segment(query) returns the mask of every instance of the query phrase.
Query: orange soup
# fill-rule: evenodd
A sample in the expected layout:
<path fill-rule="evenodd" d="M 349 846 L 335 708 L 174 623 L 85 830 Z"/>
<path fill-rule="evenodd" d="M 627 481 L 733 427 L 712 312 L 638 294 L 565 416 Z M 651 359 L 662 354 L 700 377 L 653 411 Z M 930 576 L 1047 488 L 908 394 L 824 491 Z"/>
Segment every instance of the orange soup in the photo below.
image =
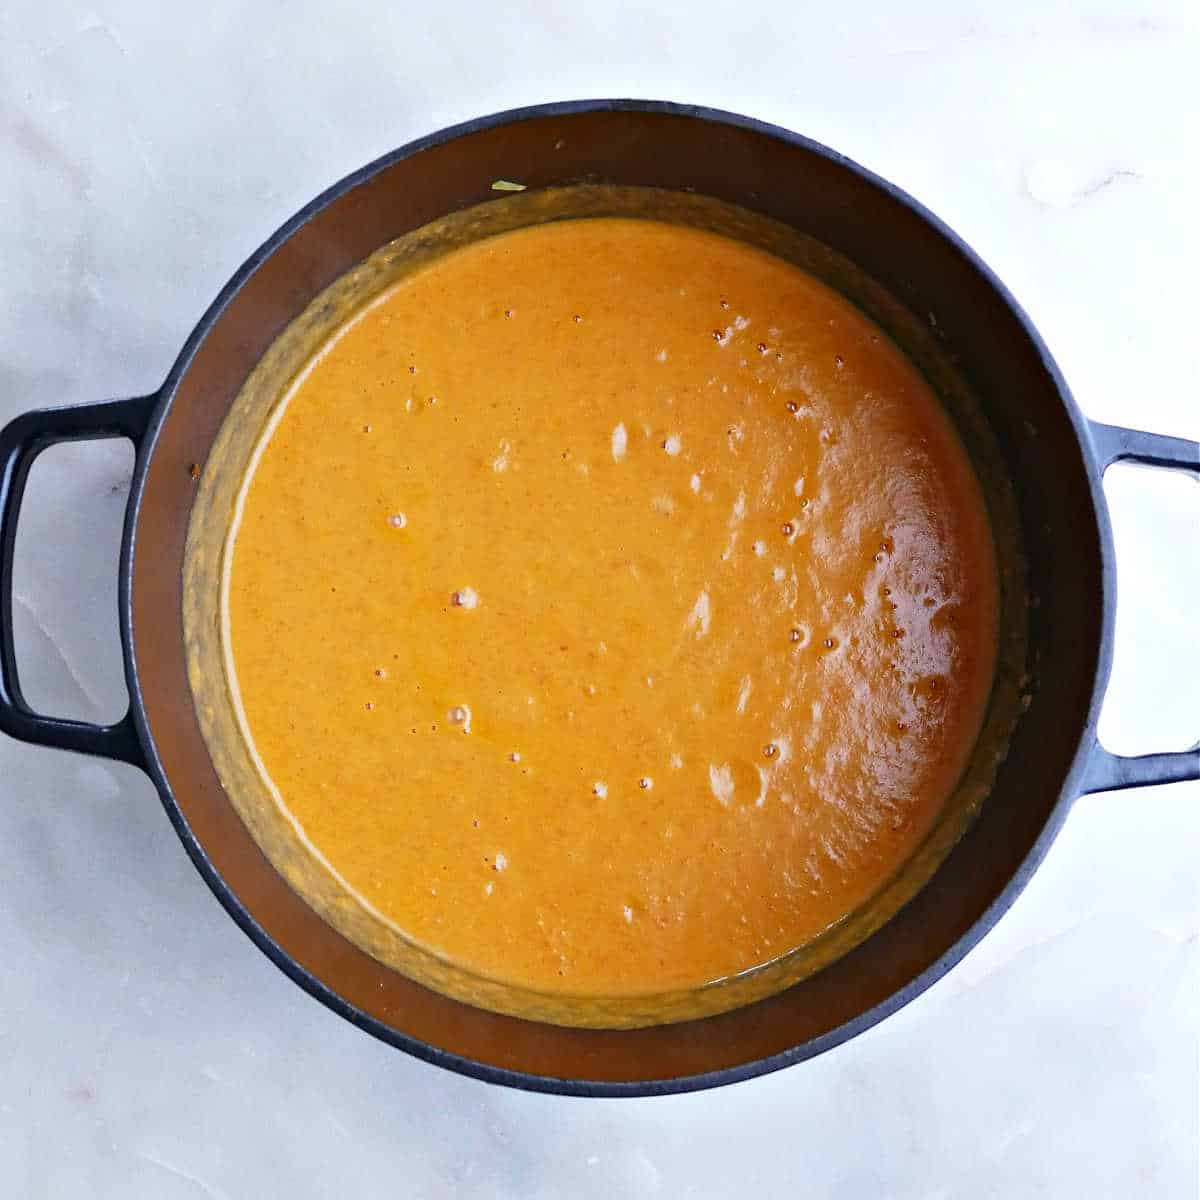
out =
<path fill-rule="evenodd" d="M 223 607 L 232 689 L 246 738 L 276 800 L 344 891 L 440 958 L 482 976 L 545 993 L 624 996 L 699 986 L 746 972 L 803 945 L 870 899 L 920 845 L 963 772 L 981 725 L 994 671 L 998 596 L 995 555 L 981 489 L 949 419 L 921 374 L 868 317 L 805 271 L 726 236 L 647 219 L 564 219 L 486 238 L 429 261 L 356 312 L 306 365 L 272 415 L 242 487 L 227 544 Z"/>

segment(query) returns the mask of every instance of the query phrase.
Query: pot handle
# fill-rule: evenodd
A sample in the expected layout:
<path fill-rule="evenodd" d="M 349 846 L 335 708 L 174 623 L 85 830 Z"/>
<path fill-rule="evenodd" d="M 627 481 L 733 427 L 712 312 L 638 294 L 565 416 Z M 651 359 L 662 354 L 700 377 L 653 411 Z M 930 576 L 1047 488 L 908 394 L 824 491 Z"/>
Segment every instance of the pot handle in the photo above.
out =
<path fill-rule="evenodd" d="M 1096 739 L 1087 765 L 1082 792 L 1087 793 L 1200 779 L 1200 741 L 1189 750 L 1138 756 L 1121 756 L 1109 752 Z M 1155 467 L 1182 470 L 1200 482 L 1200 443 L 1180 438 L 1109 425 L 1091 421 L 1090 426 L 1092 442 L 1101 473 L 1116 462 L 1127 461 Z"/>
<path fill-rule="evenodd" d="M 40 745 L 93 754 L 142 766 L 145 761 L 132 716 L 128 711 L 120 721 L 106 726 L 39 715 L 30 708 L 22 694 L 17 669 L 12 616 L 13 586 L 13 562 L 18 518 L 28 473 L 37 455 L 53 444 L 66 441 L 118 437 L 129 438 L 139 450 L 157 397 L 150 396 L 23 413 L 0 430 L 0 730 L 20 740 Z"/>

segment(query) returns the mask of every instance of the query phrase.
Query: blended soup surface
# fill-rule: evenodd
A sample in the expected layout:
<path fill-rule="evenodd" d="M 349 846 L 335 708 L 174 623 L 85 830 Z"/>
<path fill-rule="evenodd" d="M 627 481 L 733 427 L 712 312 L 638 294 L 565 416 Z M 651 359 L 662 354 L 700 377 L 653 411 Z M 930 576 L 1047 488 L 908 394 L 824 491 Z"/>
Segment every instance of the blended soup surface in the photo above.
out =
<path fill-rule="evenodd" d="M 947 416 L 917 370 L 871 320 L 812 276 L 774 256 L 713 233 L 643 219 L 599 218 L 545 224 L 481 240 L 421 266 L 348 320 L 291 385 L 255 453 L 230 533 L 224 603 L 228 660 L 244 731 L 279 802 L 342 885 L 419 945 L 478 974 L 543 992 L 622 996 L 697 986 L 750 970 L 802 945 L 869 899 L 916 849 L 958 782 L 979 731 L 994 671 L 998 595 L 994 552 L 981 490 Z"/>

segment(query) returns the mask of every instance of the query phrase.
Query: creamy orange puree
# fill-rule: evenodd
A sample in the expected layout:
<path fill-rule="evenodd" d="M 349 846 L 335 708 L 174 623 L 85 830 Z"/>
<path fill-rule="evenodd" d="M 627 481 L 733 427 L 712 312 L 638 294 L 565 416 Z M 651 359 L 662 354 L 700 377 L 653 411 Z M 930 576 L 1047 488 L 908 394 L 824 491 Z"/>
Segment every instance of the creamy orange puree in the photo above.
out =
<path fill-rule="evenodd" d="M 947 417 L 917 370 L 863 314 L 808 274 L 766 253 L 712 233 L 644 220 L 608 218 L 556 222 L 478 241 L 422 266 L 346 323 L 296 380 L 258 449 L 231 533 L 226 602 L 229 644 L 246 732 L 281 803 L 342 883 L 415 942 L 481 975 L 547 992 L 618 996 L 689 987 L 740 973 L 789 952 L 870 898 L 916 848 L 955 786 L 979 731 L 994 668 L 998 581 L 981 489 Z"/>

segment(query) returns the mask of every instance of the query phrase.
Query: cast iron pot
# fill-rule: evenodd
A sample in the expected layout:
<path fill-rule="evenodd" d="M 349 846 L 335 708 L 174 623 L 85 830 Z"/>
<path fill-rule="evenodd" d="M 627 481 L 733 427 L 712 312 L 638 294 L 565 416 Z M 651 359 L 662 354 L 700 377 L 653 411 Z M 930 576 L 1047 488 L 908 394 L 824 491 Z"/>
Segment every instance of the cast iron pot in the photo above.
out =
<path fill-rule="evenodd" d="M 0 729 L 21 740 L 131 762 L 149 773 L 193 862 L 230 915 L 281 970 L 331 1009 L 377 1037 L 431 1062 L 490 1081 L 550 1092 L 590 1095 L 640 1095 L 694 1090 L 744 1079 L 814 1056 L 868 1028 L 922 992 L 959 960 L 1008 908 L 1038 865 L 1076 798 L 1082 793 L 1200 778 L 1200 750 L 1122 758 L 1100 747 L 1095 727 L 1110 668 L 1115 600 L 1113 548 L 1100 477 L 1111 462 L 1128 460 L 1200 474 L 1198 443 L 1089 422 L 1082 417 L 1039 335 L 1005 288 L 961 240 L 906 194 L 821 145 L 779 128 L 720 112 L 666 103 L 598 101 L 532 107 L 474 121 L 412 143 L 344 179 L 304 208 L 241 267 L 197 325 L 160 390 L 146 397 L 23 414 L 0 433 Z M 184 546 L 197 473 L 242 382 L 278 334 L 327 285 L 378 247 L 438 216 L 497 196 L 490 184 L 512 178 L 534 188 L 581 180 L 695 191 L 757 211 L 814 236 L 858 265 L 915 314 L 937 313 L 941 337 L 982 403 L 1015 489 L 1031 595 L 1029 653 L 1038 681 L 980 817 L 914 901 L 848 956 L 773 998 L 705 1020 L 622 1032 L 564 1028 L 488 1013 L 428 991 L 366 955 L 321 920 L 270 866 L 223 793 L 197 723 L 186 672 L 181 595 Z M 129 437 L 137 451 L 119 567 L 120 625 L 131 708 L 121 722 L 103 727 L 34 714 L 20 694 L 12 631 L 12 561 L 17 521 L 26 474 L 38 452 L 57 441 Z"/>

